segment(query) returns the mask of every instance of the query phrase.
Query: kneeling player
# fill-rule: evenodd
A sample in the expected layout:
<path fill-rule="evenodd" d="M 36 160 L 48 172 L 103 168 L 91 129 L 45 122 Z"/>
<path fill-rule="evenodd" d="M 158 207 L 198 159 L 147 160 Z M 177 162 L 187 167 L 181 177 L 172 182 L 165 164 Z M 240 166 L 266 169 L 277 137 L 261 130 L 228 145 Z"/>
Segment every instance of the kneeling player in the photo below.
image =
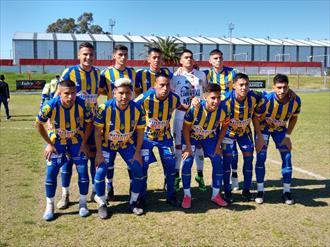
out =
<path fill-rule="evenodd" d="M 201 145 L 204 151 L 205 156 L 210 158 L 212 165 L 212 195 L 211 200 L 216 204 L 220 206 L 227 206 L 227 202 L 222 199 L 219 192 L 222 181 L 223 171 L 221 143 L 229 123 L 229 101 L 223 101 L 220 105 L 220 87 L 216 84 L 207 84 L 204 93 L 204 99 L 200 102 L 199 106 L 189 108 L 185 116 L 185 120 L 183 128 L 183 135 L 184 141 L 182 159 L 183 157 L 182 177 L 184 193 L 184 197 L 181 206 L 184 208 L 191 208 L 191 194 L 190 190 L 191 174 L 191 169 L 193 162 L 196 145 Z M 219 132 L 220 123 L 222 123 L 221 131 Z"/>
<path fill-rule="evenodd" d="M 66 161 L 66 153 L 68 153 L 73 161 L 77 168 L 79 189 L 80 193 L 79 208 L 79 215 L 83 217 L 88 216 L 89 212 L 87 208 L 86 198 L 88 191 L 89 182 L 87 162 L 86 156 L 88 152 L 86 143 L 91 129 L 91 112 L 85 106 L 85 102 L 81 99 L 76 97 L 76 84 L 72 81 L 68 80 L 59 82 L 59 95 L 45 104 L 37 117 L 37 129 L 40 134 L 47 143 L 45 151 L 45 156 L 47 160 L 47 172 L 45 184 L 46 188 L 46 194 L 47 206 L 43 218 L 47 221 L 54 220 L 54 199 L 57 183 L 57 176 L 61 167 Z M 51 127 L 48 135 L 44 126 L 48 119 Z"/>
<path fill-rule="evenodd" d="M 132 176 L 130 204 L 132 212 L 137 215 L 143 214 L 143 210 L 137 206 L 137 201 L 141 187 L 142 179 L 142 160 L 140 152 L 143 141 L 143 137 L 145 125 L 145 115 L 143 110 L 135 102 L 131 100 L 132 96 L 132 85 L 130 80 L 126 78 L 116 79 L 114 86 L 114 99 L 109 100 L 99 106 L 99 108 L 94 119 L 96 147 L 97 147 L 96 162 L 97 169 L 95 177 L 96 196 L 95 199 L 99 205 L 98 213 L 101 219 L 109 218 L 106 204 L 105 185 L 105 179 L 108 168 L 114 169 L 114 160 L 118 151 L 128 166 Z M 135 144 L 133 138 L 136 134 L 136 139 Z"/>
<path fill-rule="evenodd" d="M 294 203 L 291 195 L 290 188 L 292 176 L 291 149 L 292 145 L 291 144 L 290 136 L 296 124 L 301 105 L 300 97 L 296 96 L 293 98 L 289 96 L 289 81 L 287 76 L 282 74 L 278 74 L 273 79 L 274 87 L 273 85 L 274 91 L 268 94 L 261 100 L 256 109 L 255 116 L 253 120 L 255 125 L 260 125 L 260 128 L 257 128 L 255 132 L 257 156 L 256 166 L 255 169 L 257 181 L 257 188 L 258 192 L 255 201 L 259 204 L 263 203 L 264 189 L 265 165 L 267 154 L 267 149 L 269 141 L 269 137 L 271 136 L 275 143 L 276 147 L 279 151 L 282 159 L 283 193 L 283 200 L 286 204 L 290 205 Z"/>

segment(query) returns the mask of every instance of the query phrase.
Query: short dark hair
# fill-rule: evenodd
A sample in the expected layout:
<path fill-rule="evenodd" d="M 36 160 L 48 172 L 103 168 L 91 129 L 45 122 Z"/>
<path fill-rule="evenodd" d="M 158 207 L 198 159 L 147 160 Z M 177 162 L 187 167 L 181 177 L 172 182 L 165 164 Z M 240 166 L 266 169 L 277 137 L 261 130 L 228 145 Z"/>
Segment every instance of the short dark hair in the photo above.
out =
<path fill-rule="evenodd" d="M 158 78 L 163 77 L 169 80 L 170 78 L 171 77 L 167 74 L 165 73 L 161 73 L 157 75 L 156 76 L 156 82 Z"/>
<path fill-rule="evenodd" d="M 221 89 L 219 85 L 215 83 L 209 83 L 205 85 L 203 91 L 204 89 L 204 93 L 219 92 L 221 91 Z"/>
<path fill-rule="evenodd" d="M 216 49 L 212 50 L 209 54 L 210 56 L 214 55 L 219 54 L 222 56 L 223 56 L 223 52 L 222 51 L 218 49 Z"/>
<path fill-rule="evenodd" d="M 243 73 L 240 73 L 236 74 L 236 75 L 233 80 L 234 83 L 237 82 L 238 79 L 243 79 L 247 81 L 248 82 L 249 82 L 249 78 L 248 75 L 247 75 Z"/>
<path fill-rule="evenodd" d="M 63 80 L 59 82 L 59 85 L 63 87 L 75 88 L 76 86 L 75 82 L 71 80 Z"/>
<path fill-rule="evenodd" d="M 180 55 L 180 59 L 184 53 L 190 53 L 193 57 L 193 52 L 192 51 L 188 49 L 184 49 Z"/>
<path fill-rule="evenodd" d="M 57 75 L 54 77 L 59 78 L 60 78 L 60 75 Z"/>
<path fill-rule="evenodd" d="M 128 49 L 125 45 L 119 44 L 115 46 L 114 49 L 114 53 L 118 51 L 127 51 L 128 53 Z"/>
<path fill-rule="evenodd" d="M 287 75 L 281 74 L 276 74 L 274 78 L 273 79 L 273 84 L 275 85 L 277 83 L 285 83 L 289 84 L 289 80 Z"/>
<path fill-rule="evenodd" d="M 5 77 L 2 73 L 0 76 L 0 80 L 5 80 Z"/>
<path fill-rule="evenodd" d="M 91 43 L 87 42 L 84 42 L 79 45 L 79 50 L 86 47 L 87 48 L 93 49 L 94 51 L 94 47 Z"/>
<path fill-rule="evenodd" d="M 151 48 L 148 49 L 148 54 L 149 56 L 151 52 L 159 53 L 162 54 L 162 52 L 159 48 L 153 47 Z"/>

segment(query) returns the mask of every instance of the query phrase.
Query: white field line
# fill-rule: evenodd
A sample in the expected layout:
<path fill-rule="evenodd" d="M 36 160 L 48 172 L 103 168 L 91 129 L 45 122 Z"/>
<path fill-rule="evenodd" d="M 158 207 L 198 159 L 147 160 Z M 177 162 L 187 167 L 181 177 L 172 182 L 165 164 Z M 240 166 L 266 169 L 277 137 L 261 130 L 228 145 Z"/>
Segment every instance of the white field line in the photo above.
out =
<path fill-rule="evenodd" d="M 292 166 L 293 170 L 295 170 L 301 173 L 308 175 L 317 179 L 318 180 L 325 180 L 328 179 L 322 176 L 306 170 L 298 167 L 296 166 Z M 267 161 L 271 161 L 270 162 L 278 165 L 282 165 L 282 162 L 275 160 L 267 158 Z"/>

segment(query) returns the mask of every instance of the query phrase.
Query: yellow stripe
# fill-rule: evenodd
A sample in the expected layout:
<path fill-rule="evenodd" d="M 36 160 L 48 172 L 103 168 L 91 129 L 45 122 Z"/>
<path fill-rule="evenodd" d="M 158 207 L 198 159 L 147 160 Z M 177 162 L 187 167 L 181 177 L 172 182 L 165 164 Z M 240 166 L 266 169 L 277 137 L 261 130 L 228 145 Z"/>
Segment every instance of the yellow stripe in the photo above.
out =
<path fill-rule="evenodd" d="M 233 82 L 232 84 L 233 79 L 233 75 L 231 71 L 228 76 L 228 87 L 229 91 L 232 91 L 232 86 Z"/>
<path fill-rule="evenodd" d="M 223 90 L 224 92 L 225 88 L 225 82 L 224 75 L 225 77 L 224 73 L 221 73 L 220 76 L 220 86 L 221 90 Z"/>
<path fill-rule="evenodd" d="M 106 110 L 105 121 L 106 125 L 105 123 L 104 139 L 104 146 L 107 147 L 108 145 L 108 140 L 110 128 L 111 114 L 112 112 L 109 106 L 108 108 L 107 106 Z"/>
<path fill-rule="evenodd" d="M 283 105 L 282 112 L 280 118 L 280 120 L 285 120 L 286 116 L 287 116 L 289 103 L 287 103 Z"/>
<path fill-rule="evenodd" d="M 154 96 L 153 109 L 153 118 L 154 118 L 158 119 L 159 107 L 159 100 L 155 97 Z"/>
<path fill-rule="evenodd" d="M 97 84 L 96 80 L 93 69 L 90 74 L 91 80 L 91 92 L 92 94 L 96 94 L 97 93 L 96 90 L 96 84 Z"/>
<path fill-rule="evenodd" d="M 75 70 L 72 70 L 69 75 L 69 78 L 77 84 L 77 83 L 76 80 L 77 82 L 76 77 Z"/>
<path fill-rule="evenodd" d="M 116 117 L 115 122 L 115 128 L 113 129 L 120 131 L 120 112 L 116 107 L 115 109 L 116 113 L 115 114 Z"/>
<path fill-rule="evenodd" d="M 299 106 L 297 102 L 298 101 L 294 101 L 294 106 L 293 104 L 292 110 L 293 116 L 297 116 L 299 114 L 294 114 L 297 109 Z"/>
<path fill-rule="evenodd" d="M 200 126 L 204 129 L 207 129 L 205 128 L 204 128 L 204 124 L 206 120 L 207 112 L 207 110 L 206 109 L 202 109 L 202 114 L 201 119 L 199 123 L 199 127 Z"/>
<path fill-rule="evenodd" d="M 80 123 L 79 126 L 81 128 L 83 128 L 85 124 L 84 121 L 84 113 L 83 109 L 79 104 L 78 109 Z M 81 137 L 82 138 L 83 138 L 83 134 L 85 134 L 81 131 L 79 131 L 79 133 Z"/>
<path fill-rule="evenodd" d="M 243 117 L 244 115 L 243 120 L 245 120 L 249 118 L 249 111 L 248 100 L 246 99 L 244 103 L 244 112 Z"/>
<path fill-rule="evenodd" d="M 207 130 L 212 130 L 214 126 L 215 120 L 217 115 L 218 109 L 216 110 L 215 111 L 211 113 L 211 115 L 208 125 Z"/>
<path fill-rule="evenodd" d="M 162 121 L 166 121 L 168 117 L 169 109 L 168 110 L 169 104 L 169 98 L 168 98 L 162 103 L 164 103 L 163 106 L 163 108 Z"/>
<path fill-rule="evenodd" d="M 239 120 L 239 104 L 235 99 L 234 110 L 234 119 Z"/>
<path fill-rule="evenodd" d="M 271 116 L 271 118 L 275 119 L 276 116 L 278 111 L 278 104 L 276 100 L 274 100 L 274 105 L 273 110 Z"/>
<path fill-rule="evenodd" d="M 70 125 L 71 131 L 75 130 L 77 128 L 76 124 L 75 113 L 75 106 L 73 106 L 72 108 L 71 106 L 70 113 Z M 72 143 L 75 144 L 78 142 L 78 139 L 75 137 L 72 138 Z"/>
<path fill-rule="evenodd" d="M 147 91 L 146 78 L 146 71 L 143 71 L 142 74 L 142 82 L 141 80 L 143 92 L 146 92 Z"/>
<path fill-rule="evenodd" d="M 130 110 L 131 112 L 130 106 L 126 109 L 125 113 L 125 117 L 124 115 L 125 119 L 124 121 L 125 123 L 125 133 L 129 133 L 130 131 L 130 125 L 131 121 L 130 116 Z"/>
<path fill-rule="evenodd" d="M 150 81 L 151 87 L 154 87 L 156 79 L 156 77 L 154 73 L 150 73 L 150 75 L 151 83 Z"/>
<path fill-rule="evenodd" d="M 62 130 L 66 130 L 65 123 L 65 113 L 63 108 L 61 105 L 60 110 L 60 129 Z M 66 140 L 61 138 L 60 141 L 62 145 L 65 145 L 66 144 Z"/>
<path fill-rule="evenodd" d="M 86 79 L 86 74 L 83 70 L 79 70 L 81 82 L 81 89 L 82 91 L 86 91 L 87 90 Z"/>

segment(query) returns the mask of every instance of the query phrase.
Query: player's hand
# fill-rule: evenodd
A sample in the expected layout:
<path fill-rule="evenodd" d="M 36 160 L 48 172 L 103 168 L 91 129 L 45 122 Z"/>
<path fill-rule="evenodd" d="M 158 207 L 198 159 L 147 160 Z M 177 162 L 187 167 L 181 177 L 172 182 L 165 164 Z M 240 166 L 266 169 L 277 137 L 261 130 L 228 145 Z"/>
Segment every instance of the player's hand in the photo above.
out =
<path fill-rule="evenodd" d="M 179 76 L 183 74 L 184 72 L 184 71 L 183 67 L 179 67 L 175 72 L 176 73 L 174 74 Z"/>
<path fill-rule="evenodd" d="M 191 101 L 191 105 L 194 107 L 199 107 L 200 105 L 200 99 L 196 97 L 194 97 Z"/>
<path fill-rule="evenodd" d="M 143 164 L 142 161 L 142 157 L 139 151 L 138 153 L 137 150 L 134 154 L 133 158 L 132 159 L 132 164 L 135 160 L 136 161 L 141 165 Z"/>
<path fill-rule="evenodd" d="M 221 146 L 217 145 L 215 148 L 214 156 L 215 155 L 223 156 L 223 152 Z"/>
<path fill-rule="evenodd" d="M 286 148 L 290 149 L 288 150 L 291 151 L 292 147 L 291 139 L 287 137 L 285 137 L 282 141 L 280 145 L 284 145 L 288 147 Z"/>
<path fill-rule="evenodd" d="M 188 146 L 183 150 L 182 155 L 182 159 L 185 160 L 190 156 L 193 156 L 193 153 L 190 145 L 188 148 Z"/>
<path fill-rule="evenodd" d="M 263 148 L 264 147 L 266 146 L 266 143 L 264 139 L 262 138 L 256 138 L 255 149 L 256 147 L 256 152 L 259 153 Z"/>
<path fill-rule="evenodd" d="M 52 144 L 48 144 L 45 149 L 44 154 L 45 157 L 47 161 L 51 161 L 51 157 L 53 153 L 56 153 L 57 155 L 57 151 L 54 145 Z"/>
<path fill-rule="evenodd" d="M 80 156 L 82 152 L 83 153 L 84 153 L 88 158 L 90 154 L 89 151 L 88 145 L 86 143 L 82 142 L 78 155 Z"/>
<path fill-rule="evenodd" d="M 102 153 L 103 152 L 97 152 L 96 154 L 95 161 L 95 165 L 97 169 L 99 165 L 103 163 L 105 163 L 105 159 Z"/>

